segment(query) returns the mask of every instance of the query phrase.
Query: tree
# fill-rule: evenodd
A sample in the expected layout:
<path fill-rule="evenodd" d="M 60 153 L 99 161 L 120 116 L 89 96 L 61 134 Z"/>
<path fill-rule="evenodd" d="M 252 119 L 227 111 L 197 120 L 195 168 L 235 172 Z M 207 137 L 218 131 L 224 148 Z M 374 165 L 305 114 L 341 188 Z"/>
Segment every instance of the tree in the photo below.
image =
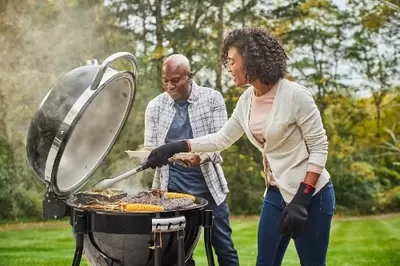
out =
<path fill-rule="evenodd" d="M 381 117 L 381 112 L 382 104 L 387 94 L 393 90 L 396 82 L 398 82 L 400 73 L 400 53 L 398 48 L 400 45 L 400 35 L 396 21 L 395 12 L 381 3 L 371 4 L 361 1 L 349 1 L 352 11 L 357 15 L 348 17 L 350 29 L 353 33 L 353 42 L 348 49 L 345 56 L 351 61 L 353 70 L 359 75 L 361 86 L 371 92 L 375 108 L 376 120 L 376 136 L 379 140 L 382 132 Z"/>
<path fill-rule="evenodd" d="M 275 18 L 274 26 L 275 31 L 285 44 L 289 51 L 291 76 L 303 82 L 304 84 L 315 92 L 315 99 L 321 113 L 324 114 L 326 108 L 328 103 L 326 97 L 331 93 L 344 87 L 341 81 L 345 78 L 347 73 L 341 69 L 343 48 L 342 44 L 346 36 L 343 31 L 342 22 L 344 14 L 330 1 L 324 0 L 292 0 L 275 8 L 269 14 Z"/>

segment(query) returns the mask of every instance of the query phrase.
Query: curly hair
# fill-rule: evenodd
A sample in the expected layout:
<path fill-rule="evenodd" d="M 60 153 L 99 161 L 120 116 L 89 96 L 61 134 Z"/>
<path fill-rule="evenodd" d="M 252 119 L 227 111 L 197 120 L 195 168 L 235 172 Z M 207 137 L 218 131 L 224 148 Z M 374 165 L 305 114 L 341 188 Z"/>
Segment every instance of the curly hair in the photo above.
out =
<path fill-rule="evenodd" d="M 253 81 L 258 79 L 261 83 L 269 85 L 275 84 L 279 79 L 284 77 L 287 72 L 287 62 L 288 58 L 282 45 L 277 38 L 263 28 L 244 28 L 240 29 L 236 29 L 228 33 L 221 45 L 219 59 L 219 67 L 226 67 L 228 62 L 228 52 L 231 47 L 237 47 L 244 60 L 244 65 L 245 77 L 250 83 Z"/>

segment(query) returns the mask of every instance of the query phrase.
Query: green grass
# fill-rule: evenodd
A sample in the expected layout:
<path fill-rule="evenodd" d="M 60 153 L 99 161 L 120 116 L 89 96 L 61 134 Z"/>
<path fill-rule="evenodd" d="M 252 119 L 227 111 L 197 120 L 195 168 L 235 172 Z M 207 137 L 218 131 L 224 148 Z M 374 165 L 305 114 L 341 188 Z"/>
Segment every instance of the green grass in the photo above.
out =
<path fill-rule="evenodd" d="M 341 266 L 385 265 L 389 266 L 400 265 L 400 215 L 391 217 L 384 217 L 349 220 L 334 220 L 330 246 L 328 254 L 328 265 Z M 71 265 L 74 248 L 74 242 L 71 229 L 66 221 L 55 223 L 44 223 L 13 225 L 8 227 L 4 225 L 0 226 L 0 266 L 58 266 Z M 239 253 L 241 265 L 246 266 L 255 264 L 256 246 L 257 219 L 232 219 L 234 242 Z M 297 255 L 292 242 L 287 251 L 283 264 L 284 266 L 299 265 Z M 207 266 L 203 240 L 201 239 L 195 252 L 196 265 Z M 82 266 L 88 265 L 83 258 Z"/>

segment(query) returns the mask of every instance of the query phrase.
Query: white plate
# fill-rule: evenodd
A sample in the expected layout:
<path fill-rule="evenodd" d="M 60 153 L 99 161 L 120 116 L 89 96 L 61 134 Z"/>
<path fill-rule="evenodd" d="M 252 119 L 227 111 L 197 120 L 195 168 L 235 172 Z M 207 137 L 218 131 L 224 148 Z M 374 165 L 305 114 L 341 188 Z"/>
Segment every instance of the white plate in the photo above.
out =
<path fill-rule="evenodd" d="M 136 158 L 147 159 L 151 151 L 138 151 L 126 150 L 125 152 L 128 154 L 129 158 Z M 195 153 L 178 153 L 184 155 L 190 155 Z"/>
<path fill-rule="evenodd" d="M 128 151 L 124 151 L 128 154 L 129 158 L 145 158 L 143 159 L 147 158 L 150 153 L 150 151 L 136 151 L 126 150 Z"/>

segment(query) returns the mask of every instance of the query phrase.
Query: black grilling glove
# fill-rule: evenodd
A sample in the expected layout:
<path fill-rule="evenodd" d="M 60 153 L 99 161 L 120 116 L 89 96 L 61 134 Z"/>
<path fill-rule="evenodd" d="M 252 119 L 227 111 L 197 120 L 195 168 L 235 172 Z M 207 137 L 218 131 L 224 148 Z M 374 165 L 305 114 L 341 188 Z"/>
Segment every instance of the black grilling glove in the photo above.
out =
<path fill-rule="evenodd" d="M 313 193 L 315 192 L 315 188 L 303 182 L 302 182 L 298 190 L 293 199 L 284 209 L 279 219 L 278 224 L 279 230 L 281 234 L 285 235 L 289 235 L 293 238 L 296 238 L 303 229 L 307 221 L 308 212 L 307 209 L 312 199 Z"/>
<path fill-rule="evenodd" d="M 168 164 L 168 159 L 172 157 L 174 154 L 182 152 L 189 152 L 189 146 L 188 141 L 185 140 L 181 141 L 173 142 L 166 144 L 162 145 L 152 150 L 147 159 L 146 166 L 150 168 L 155 169 L 156 167 L 160 167 L 164 165 Z"/>

